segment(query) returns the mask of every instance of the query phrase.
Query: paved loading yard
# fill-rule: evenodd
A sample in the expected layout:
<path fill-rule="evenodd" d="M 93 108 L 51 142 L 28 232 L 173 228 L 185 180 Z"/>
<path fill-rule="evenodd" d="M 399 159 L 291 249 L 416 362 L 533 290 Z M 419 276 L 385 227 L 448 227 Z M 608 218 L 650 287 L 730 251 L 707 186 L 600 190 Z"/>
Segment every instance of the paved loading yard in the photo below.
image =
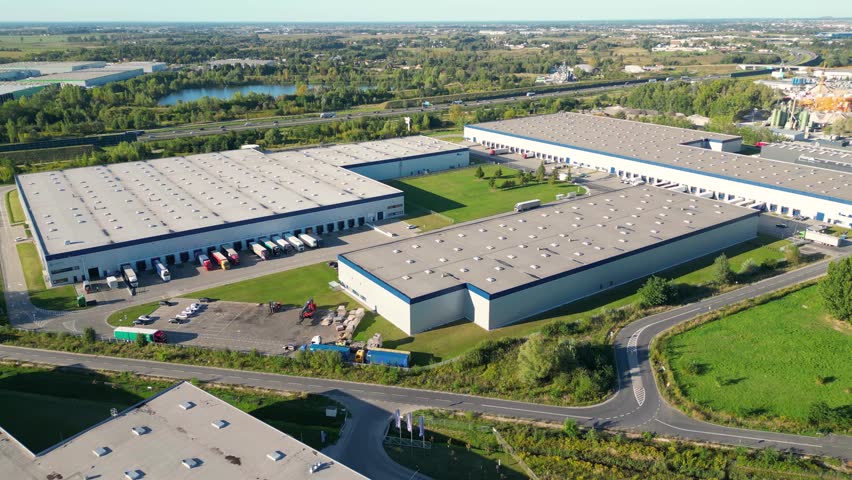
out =
<path fill-rule="evenodd" d="M 167 332 L 169 343 L 207 347 L 224 348 L 235 350 L 248 350 L 255 349 L 263 353 L 280 354 L 284 352 L 283 346 L 289 344 L 299 345 L 309 343 L 312 337 L 319 335 L 326 341 L 336 338 L 335 326 L 320 326 L 320 321 L 327 311 L 337 307 L 320 305 L 313 319 L 299 320 L 299 314 L 303 305 L 284 305 L 282 311 L 270 314 L 268 304 L 263 304 L 217 301 L 202 305 L 200 309 L 182 324 L 172 324 L 168 321 L 192 303 L 199 303 L 194 299 L 177 298 L 172 300 L 175 305 L 159 307 L 151 316 L 154 321 L 144 327 L 160 329 Z"/>

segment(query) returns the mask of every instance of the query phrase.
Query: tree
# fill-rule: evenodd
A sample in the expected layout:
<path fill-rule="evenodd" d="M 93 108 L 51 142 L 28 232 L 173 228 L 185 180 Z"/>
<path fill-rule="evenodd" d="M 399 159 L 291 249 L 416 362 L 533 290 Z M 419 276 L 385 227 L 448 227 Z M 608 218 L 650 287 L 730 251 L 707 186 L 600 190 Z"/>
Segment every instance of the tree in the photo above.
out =
<path fill-rule="evenodd" d="M 135 339 L 135 344 L 140 347 L 144 347 L 148 344 L 146 337 L 143 335 L 137 335 Z"/>
<path fill-rule="evenodd" d="M 97 336 L 95 331 L 94 328 L 90 327 L 86 327 L 84 330 L 83 338 L 86 343 L 93 343 L 97 340 Z"/>
<path fill-rule="evenodd" d="M 846 257 L 838 261 L 829 264 L 827 274 L 819 283 L 819 291 L 825 305 L 830 315 L 840 320 L 852 322 L 852 287 L 852 257 Z"/>
<path fill-rule="evenodd" d="M 545 168 L 544 162 L 542 161 L 538 167 L 536 171 L 536 181 L 540 183 L 543 182 L 546 173 Z"/>
<path fill-rule="evenodd" d="M 733 274 L 727 257 L 724 253 L 715 259 L 712 269 L 712 282 L 718 286 L 725 286 L 731 284 L 733 280 Z"/>
<path fill-rule="evenodd" d="M 503 172 L 501 167 L 498 166 L 495 172 L 494 177 L 500 178 L 503 176 Z"/>
<path fill-rule="evenodd" d="M 496 179 L 493 175 L 489 180 L 489 187 L 492 189 L 496 188 Z"/>
<path fill-rule="evenodd" d="M 521 381 L 529 385 L 538 385 L 550 376 L 557 361 L 554 349 L 551 344 L 547 339 L 540 335 L 533 335 L 519 348 L 518 355 L 518 371 Z"/>
<path fill-rule="evenodd" d="M 474 178 L 480 179 L 484 178 L 485 174 L 483 170 L 481 165 L 479 165 L 475 171 L 474 176 L 476 177 Z"/>
<path fill-rule="evenodd" d="M 647 308 L 659 306 L 667 304 L 674 298 L 674 290 L 670 282 L 664 278 L 652 275 L 638 291 L 639 301 L 640 306 Z"/>
<path fill-rule="evenodd" d="M 549 176 L 548 179 L 548 184 L 551 185 L 555 185 L 557 181 L 557 176 L 555 172 Z"/>
<path fill-rule="evenodd" d="M 264 140 L 267 146 L 278 145 L 283 144 L 283 139 L 280 128 L 273 128 L 266 131 L 264 135 Z"/>
<path fill-rule="evenodd" d="M 784 248 L 784 257 L 788 265 L 792 266 L 796 266 L 800 264 L 801 260 L 801 255 L 799 247 L 796 245 L 789 245 Z"/>

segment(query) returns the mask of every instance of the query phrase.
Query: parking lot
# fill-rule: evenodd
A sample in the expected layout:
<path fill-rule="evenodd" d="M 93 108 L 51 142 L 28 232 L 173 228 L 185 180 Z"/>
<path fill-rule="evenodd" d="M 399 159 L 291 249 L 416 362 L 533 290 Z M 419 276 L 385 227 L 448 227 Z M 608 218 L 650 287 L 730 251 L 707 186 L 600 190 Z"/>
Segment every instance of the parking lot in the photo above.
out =
<path fill-rule="evenodd" d="M 154 328 L 165 331 L 168 337 L 168 343 L 246 351 L 254 349 L 264 353 L 276 354 L 285 353 L 284 346 L 289 344 L 298 345 L 309 343 L 314 336 L 319 335 L 326 341 L 336 339 L 335 326 L 321 326 L 320 321 L 328 310 L 320 308 L 311 319 L 299 320 L 299 314 L 303 305 L 284 305 L 281 311 L 271 314 L 268 304 L 261 304 L 214 301 L 200 304 L 197 299 L 176 298 L 170 301 L 171 306 L 161 306 L 150 315 L 152 321 L 143 328 Z M 199 303 L 200 308 L 186 320 L 178 324 L 170 323 L 170 319 L 174 318 L 192 303 Z"/>

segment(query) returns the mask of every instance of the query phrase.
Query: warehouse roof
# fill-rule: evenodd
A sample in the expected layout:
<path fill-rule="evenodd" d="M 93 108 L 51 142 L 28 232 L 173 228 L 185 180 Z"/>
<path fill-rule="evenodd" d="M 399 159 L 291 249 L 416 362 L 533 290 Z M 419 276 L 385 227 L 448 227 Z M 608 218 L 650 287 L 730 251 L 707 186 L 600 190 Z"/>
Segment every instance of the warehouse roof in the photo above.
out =
<path fill-rule="evenodd" d="M 47 255 L 62 253 L 211 227 L 226 226 L 243 221 L 261 221 L 269 217 L 288 215 L 304 210 L 402 194 L 396 189 L 343 168 L 380 161 L 459 150 L 460 146 L 423 137 L 407 137 L 402 139 L 265 154 L 255 150 L 241 150 L 21 175 L 17 180 L 37 228 Z"/>
<path fill-rule="evenodd" d="M 7 458 L 0 462 L 0 471 L 16 473 L 12 478 L 28 478 L 21 475 L 41 469 L 41 475 L 29 478 L 140 478 L 178 479 L 202 477 L 210 480 L 243 478 L 286 479 L 316 478 L 321 479 L 365 479 L 360 474 L 216 397 L 188 383 L 183 382 L 153 397 L 30 459 L 11 451 L 0 451 Z M 315 474 L 309 473 L 310 467 L 318 463 L 322 465 Z"/>
<path fill-rule="evenodd" d="M 852 172 L 852 149 L 834 148 L 805 144 L 798 142 L 786 142 L 766 145 L 761 148 L 761 157 L 769 159 L 790 162 L 811 164 L 825 169 Z"/>
<path fill-rule="evenodd" d="M 85 61 L 53 62 L 26 61 L 22 62 L 17 62 L 0 64 L 0 70 L 17 69 L 24 69 L 43 70 L 47 71 L 52 70 L 57 71 L 62 70 L 70 72 L 70 71 L 81 68 L 98 68 L 104 66 L 106 62 L 98 61 Z"/>
<path fill-rule="evenodd" d="M 661 243 L 752 215 L 758 215 L 756 211 L 646 185 L 572 199 L 525 212 L 505 215 L 346 254 L 341 256 L 411 299 L 469 283 L 491 296 L 538 280 L 563 274 Z"/>
<path fill-rule="evenodd" d="M 35 83 L 48 82 L 75 81 L 82 81 L 93 80 L 101 78 L 127 74 L 129 72 L 135 72 L 141 75 L 145 72 L 141 67 L 130 69 L 122 69 L 90 68 L 68 72 L 49 74 L 25 79 L 21 82 Z"/>
<path fill-rule="evenodd" d="M 13 93 L 21 91 L 24 91 L 36 88 L 43 88 L 36 85 L 28 84 L 13 82 L 0 82 L 0 94 Z"/>
<path fill-rule="evenodd" d="M 852 202 L 852 175 L 811 166 L 798 165 L 762 158 L 709 150 L 698 145 L 705 139 L 719 142 L 734 141 L 740 137 L 617 119 L 572 113 L 555 114 L 492 122 L 468 126 L 468 128 L 494 132 L 612 155 L 616 155 L 643 162 L 652 163 L 695 173 L 733 180 L 778 190 L 784 190 L 847 203 Z"/>

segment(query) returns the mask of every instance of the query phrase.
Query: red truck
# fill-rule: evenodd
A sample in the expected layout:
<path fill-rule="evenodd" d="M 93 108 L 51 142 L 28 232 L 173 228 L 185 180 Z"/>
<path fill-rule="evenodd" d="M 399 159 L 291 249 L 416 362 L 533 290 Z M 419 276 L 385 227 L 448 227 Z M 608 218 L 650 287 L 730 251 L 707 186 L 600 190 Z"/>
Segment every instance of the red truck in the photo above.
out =
<path fill-rule="evenodd" d="M 224 249 L 230 261 L 233 265 L 239 265 L 239 256 L 236 250 L 232 248 L 228 247 Z"/>
<path fill-rule="evenodd" d="M 209 271 L 213 270 L 213 262 L 206 256 L 208 255 L 201 254 L 197 257 L 199 265 L 204 266 L 205 270 Z"/>
<path fill-rule="evenodd" d="M 214 260 L 219 266 L 221 269 L 225 270 L 230 269 L 230 264 L 228 260 L 222 253 L 215 251 L 214 250 L 211 254 Z"/>

